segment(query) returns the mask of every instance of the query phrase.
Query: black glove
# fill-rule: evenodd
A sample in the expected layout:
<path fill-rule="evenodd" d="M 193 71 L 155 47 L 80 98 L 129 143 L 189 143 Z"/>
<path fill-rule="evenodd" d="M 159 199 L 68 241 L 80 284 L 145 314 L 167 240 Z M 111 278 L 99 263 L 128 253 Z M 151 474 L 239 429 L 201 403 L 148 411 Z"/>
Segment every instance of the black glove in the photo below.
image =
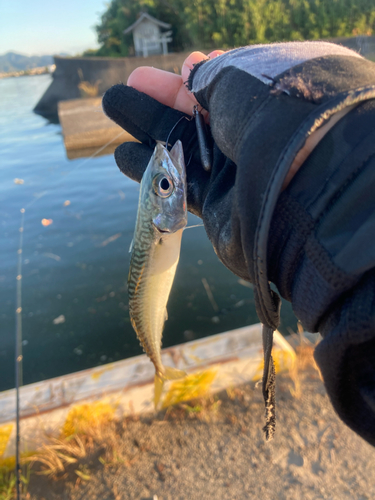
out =
<path fill-rule="evenodd" d="M 182 118 L 183 114 L 167 107 L 129 87 L 118 85 L 108 90 L 103 99 L 103 107 L 106 114 L 143 143 L 125 143 L 116 150 L 115 157 L 120 169 L 128 176 L 139 182 L 157 140 L 173 142 L 179 138 L 183 144 L 187 166 L 188 210 L 202 217 L 208 235 L 218 256 L 229 269 L 239 276 L 253 282 L 258 315 L 264 326 L 265 370 L 263 384 L 267 418 L 266 431 L 267 439 L 272 437 L 275 423 L 274 374 L 271 355 L 272 333 L 279 323 L 279 296 L 270 289 L 269 280 L 274 280 L 283 297 L 291 301 L 297 315 L 307 329 L 315 332 L 319 328 L 329 336 L 341 320 L 340 298 L 358 285 L 366 270 L 375 266 L 369 255 L 365 267 L 348 273 L 335 263 L 334 256 L 314 235 L 328 213 L 336 193 L 350 182 L 352 171 L 348 168 L 329 190 L 327 186 L 327 169 L 331 160 L 330 173 L 339 171 L 335 153 L 331 158 L 319 157 L 324 144 L 336 141 L 333 128 L 293 180 L 287 191 L 280 197 L 281 187 L 293 160 L 308 136 L 338 111 L 346 107 L 375 97 L 375 66 L 348 50 L 332 44 L 311 42 L 282 44 L 237 49 L 195 67 L 190 76 L 188 84 L 200 104 L 210 112 L 210 129 L 213 157 L 212 171 L 208 174 L 201 166 L 194 122 Z M 325 360 L 320 364 L 330 397 L 341 417 L 366 439 L 375 444 L 375 408 L 371 411 L 361 395 L 363 413 L 360 418 L 347 410 L 348 405 L 342 392 L 342 371 L 351 340 L 341 346 L 336 360 Z M 315 196 L 319 197 L 325 186 L 327 193 L 314 213 L 309 212 L 309 204 Z M 371 420 L 373 430 L 362 422 L 364 414 Z M 369 109 L 367 113 L 370 127 L 373 114 Z M 351 131 L 350 120 L 344 122 Z M 318 348 L 324 353 L 325 343 Z M 367 389 L 366 400 L 372 397 Z M 289 196 L 293 187 L 295 195 Z"/>
<path fill-rule="evenodd" d="M 237 242 L 233 250 L 230 244 L 238 239 L 227 234 L 234 230 L 231 226 L 230 215 L 232 204 L 232 189 L 235 179 L 236 165 L 224 155 L 213 141 L 208 127 L 208 143 L 212 149 L 213 168 L 211 172 L 206 172 L 202 166 L 200 156 L 195 122 L 192 117 L 163 105 L 149 96 L 131 87 L 120 85 L 116 85 L 108 90 L 103 98 L 103 109 L 107 115 L 142 143 L 128 142 L 118 147 L 115 152 L 115 159 L 121 171 L 135 181 L 140 182 L 157 141 L 167 142 L 173 145 L 177 139 L 182 141 L 187 167 L 187 185 L 188 189 L 187 198 L 189 211 L 203 219 L 207 231 L 217 253 L 230 270 L 242 278 L 249 280 L 249 275 L 242 252 L 237 250 Z M 208 210 L 203 211 L 208 193 L 219 193 L 223 193 L 218 201 L 214 195 L 214 210 L 218 219 L 215 226 L 227 229 L 219 235 L 212 226 L 214 222 L 211 217 L 212 205 L 208 203 Z M 220 204 L 220 209 L 215 209 L 217 200 Z"/>

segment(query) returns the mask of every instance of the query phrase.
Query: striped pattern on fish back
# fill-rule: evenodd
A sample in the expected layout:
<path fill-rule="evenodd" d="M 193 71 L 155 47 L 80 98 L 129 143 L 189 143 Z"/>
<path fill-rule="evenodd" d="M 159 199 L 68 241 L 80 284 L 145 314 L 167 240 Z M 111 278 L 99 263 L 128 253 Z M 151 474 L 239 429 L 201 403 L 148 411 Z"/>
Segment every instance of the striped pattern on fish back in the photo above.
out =
<path fill-rule="evenodd" d="M 162 364 L 157 353 L 157 345 L 155 345 L 155 339 L 151 334 L 150 328 L 149 307 L 149 293 L 151 263 L 156 246 L 160 237 L 157 230 L 154 227 L 150 218 L 151 205 L 145 200 L 139 207 L 133 247 L 128 278 L 129 308 L 131 323 L 144 350 L 153 362 L 158 365 Z M 158 343 L 160 344 L 161 338 Z"/>

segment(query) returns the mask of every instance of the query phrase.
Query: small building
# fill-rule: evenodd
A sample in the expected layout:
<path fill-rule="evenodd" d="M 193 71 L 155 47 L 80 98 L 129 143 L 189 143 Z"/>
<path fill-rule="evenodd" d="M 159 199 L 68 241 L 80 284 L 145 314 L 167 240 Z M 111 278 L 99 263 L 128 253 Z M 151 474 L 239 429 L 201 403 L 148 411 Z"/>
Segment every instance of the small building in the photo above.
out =
<path fill-rule="evenodd" d="M 122 32 L 125 34 L 133 33 L 134 47 L 136 56 L 140 56 L 147 57 L 148 55 L 161 54 L 167 54 L 168 50 L 167 43 L 172 41 L 172 30 L 162 32 L 161 30 L 171 28 L 170 24 L 158 20 L 146 13 L 142 13 L 139 17 L 136 22 Z"/>

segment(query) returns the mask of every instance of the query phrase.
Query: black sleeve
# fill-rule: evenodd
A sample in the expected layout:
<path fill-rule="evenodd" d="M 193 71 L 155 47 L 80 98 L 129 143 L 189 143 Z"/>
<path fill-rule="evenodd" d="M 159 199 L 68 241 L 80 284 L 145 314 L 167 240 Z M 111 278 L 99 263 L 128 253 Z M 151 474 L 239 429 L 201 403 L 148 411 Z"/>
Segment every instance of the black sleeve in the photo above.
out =
<path fill-rule="evenodd" d="M 279 296 L 270 289 L 270 281 L 274 282 L 280 294 L 291 302 L 296 315 L 308 331 L 321 331 L 323 340 L 316 349 L 316 356 L 329 396 L 340 417 L 363 438 L 375 446 L 375 195 L 375 65 L 344 48 L 320 42 L 281 44 L 237 49 L 215 59 L 198 65 L 192 71 L 188 84 L 201 105 L 210 112 L 210 132 L 212 140 L 213 167 L 210 173 L 205 172 L 200 164 L 194 124 L 181 114 L 128 87 L 116 86 L 107 92 L 103 100 L 104 111 L 113 119 L 140 140 L 142 144 L 125 144 L 116 150 L 116 160 L 122 172 L 139 181 L 157 139 L 165 142 L 172 128 L 171 143 L 181 138 L 187 159 L 188 209 L 202 218 L 208 235 L 219 258 L 233 272 L 254 284 L 257 313 L 264 326 L 263 336 L 265 355 L 263 390 L 266 406 L 266 437 L 272 438 L 275 425 L 274 373 L 271 354 L 273 330 L 279 325 Z M 306 161 L 285 191 L 281 192 L 284 179 L 296 155 L 310 135 L 339 111 L 353 105 L 358 105 L 333 127 Z"/>
<path fill-rule="evenodd" d="M 239 64 L 227 65 L 209 77 L 209 62 L 193 70 L 189 85 L 201 104 L 210 111 L 212 136 L 220 148 L 236 165 L 228 220 L 219 209 L 218 199 L 224 198 L 224 186 L 219 184 L 209 192 L 203 207 L 203 216 L 208 213 L 206 228 L 219 256 L 228 267 L 233 266 L 234 255 L 243 255 L 249 277 L 254 285 L 257 311 L 264 328 L 265 370 L 263 381 L 263 390 L 266 403 L 266 436 L 272 437 L 275 424 L 274 377 L 271 358 L 272 332 L 279 323 L 278 296 L 271 290 L 269 282 L 273 281 L 283 297 L 292 302 L 294 312 L 308 331 L 320 331 L 324 338 L 316 350 L 316 359 L 323 375 L 328 393 L 337 412 L 350 427 L 375 446 L 375 332 L 374 325 L 375 209 L 375 171 L 374 167 L 375 139 L 375 64 L 357 57 L 330 55 L 306 61 L 273 77 L 270 84 L 266 85 Z M 304 164 L 286 191 L 280 196 L 282 184 L 295 156 L 308 137 L 337 112 L 353 104 L 358 105 L 331 130 Z M 246 99 L 246 91 L 253 99 Z"/>
<path fill-rule="evenodd" d="M 280 197 L 276 206 L 271 225 L 268 251 L 269 277 L 277 286 L 282 296 L 292 302 L 295 313 L 308 331 L 320 331 L 323 337 L 315 352 L 315 357 L 322 374 L 329 395 L 335 409 L 344 422 L 370 443 L 375 445 L 375 164 L 375 100 L 360 105 L 344 117 L 324 138 Z"/>

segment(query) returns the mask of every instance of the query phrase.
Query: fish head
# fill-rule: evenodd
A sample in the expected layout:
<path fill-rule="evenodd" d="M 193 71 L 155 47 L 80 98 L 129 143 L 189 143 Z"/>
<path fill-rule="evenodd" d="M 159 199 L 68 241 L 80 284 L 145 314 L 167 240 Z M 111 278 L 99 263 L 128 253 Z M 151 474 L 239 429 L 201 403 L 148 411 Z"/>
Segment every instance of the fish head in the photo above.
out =
<path fill-rule="evenodd" d="M 144 175 L 145 188 L 151 200 L 151 214 L 153 225 L 159 232 L 166 233 L 173 233 L 185 227 L 187 223 L 186 178 L 186 172 L 182 145 L 181 141 L 177 141 L 170 152 L 159 143 L 156 146 L 153 154 Z"/>

